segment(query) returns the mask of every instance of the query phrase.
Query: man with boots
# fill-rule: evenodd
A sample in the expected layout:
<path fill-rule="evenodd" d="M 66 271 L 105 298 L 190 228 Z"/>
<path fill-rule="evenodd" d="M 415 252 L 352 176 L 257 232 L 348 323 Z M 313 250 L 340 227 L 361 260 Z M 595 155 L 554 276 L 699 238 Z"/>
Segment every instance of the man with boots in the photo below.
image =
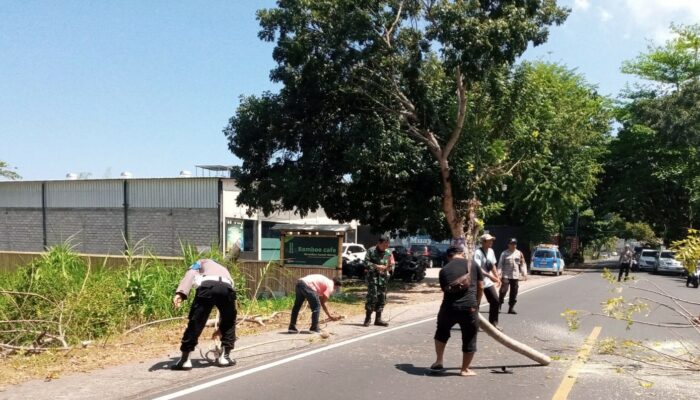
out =
<path fill-rule="evenodd" d="M 388 322 L 382 320 L 382 312 L 386 302 L 387 284 L 388 278 L 394 263 L 392 253 L 388 250 L 389 240 L 387 237 L 380 237 L 376 246 L 372 247 L 367 251 L 365 260 L 367 271 L 367 279 L 368 287 L 365 307 L 366 313 L 364 324 L 365 327 L 370 327 L 372 312 L 376 312 L 375 325 L 384 327 L 388 326 Z"/>
<path fill-rule="evenodd" d="M 511 238 L 508 243 L 508 248 L 501 255 L 499 259 L 498 266 L 501 275 L 502 283 L 499 295 L 499 311 L 503 304 L 507 293 L 510 289 L 509 304 L 508 314 L 518 314 L 514 309 L 517 300 L 517 296 L 519 288 L 519 280 L 527 280 L 527 266 L 524 255 L 517 248 L 517 238 Z"/>
<path fill-rule="evenodd" d="M 179 361 L 170 368 L 177 370 L 190 370 L 192 366 L 189 356 L 198 344 L 198 339 L 214 306 L 218 309 L 220 318 L 219 325 L 219 331 L 221 335 L 222 350 L 221 354 L 217 360 L 217 364 L 222 367 L 234 366 L 237 361 L 229 356 L 234 347 L 235 335 L 236 309 L 235 304 L 236 296 L 234 284 L 229 272 L 225 267 L 210 259 L 200 259 L 189 268 L 179 285 L 173 300 L 174 308 L 180 308 L 183 300 L 187 298 L 192 288 L 196 288 L 196 294 L 189 313 L 189 322 L 182 339 L 180 348 L 182 355 Z"/>

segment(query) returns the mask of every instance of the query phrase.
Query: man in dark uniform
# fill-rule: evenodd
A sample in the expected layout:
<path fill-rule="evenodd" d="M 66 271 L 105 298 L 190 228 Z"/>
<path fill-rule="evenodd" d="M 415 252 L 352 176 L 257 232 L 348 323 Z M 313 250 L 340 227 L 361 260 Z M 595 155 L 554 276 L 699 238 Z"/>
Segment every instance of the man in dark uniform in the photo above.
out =
<path fill-rule="evenodd" d="M 367 281 L 368 285 L 365 308 L 366 312 L 366 316 L 363 326 L 370 326 L 372 312 L 376 312 L 374 325 L 388 327 L 388 322 L 382 320 L 382 313 L 386 302 L 387 284 L 388 278 L 394 263 L 392 253 L 388 250 L 389 240 L 387 237 L 380 237 L 376 246 L 370 248 L 367 252 L 365 260 L 367 271 Z"/>
<path fill-rule="evenodd" d="M 179 308 L 190 292 L 193 287 L 197 289 L 189 314 L 189 322 L 182 339 L 180 348 L 182 355 L 179 361 L 170 368 L 177 370 L 190 370 L 192 366 L 189 356 L 198 344 L 198 339 L 205 326 L 212 309 L 215 305 L 219 311 L 220 318 L 219 331 L 221 335 L 222 351 L 220 356 L 217 360 L 217 364 L 223 367 L 236 365 L 236 360 L 230 358 L 230 353 L 234 347 L 235 337 L 235 323 L 237 314 L 235 304 L 236 296 L 234 284 L 229 272 L 225 267 L 210 259 L 200 259 L 190 267 L 181 281 L 176 291 L 173 302 L 174 307 Z"/>
<path fill-rule="evenodd" d="M 437 318 L 437 328 L 434 338 L 435 342 L 436 358 L 430 369 L 439 371 L 443 369 L 443 356 L 452 326 L 459 323 L 462 334 L 462 348 L 463 355 L 460 376 L 472 376 L 476 374 L 469 367 L 476 351 L 476 340 L 479 327 L 479 319 L 478 315 L 479 301 L 483 292 L 483 275 L 480 268 L 472 264 L 470 260 L 465 259 L 463 247 L 453 246 L 447 249 L 449 263 L 442 268 L 439 274 L 439 282 L 444 294 L 442 303 Z M 460 285 L 454 284 L 460 281 Z M 464 280 L 468 276 L 468 281 Z"/>

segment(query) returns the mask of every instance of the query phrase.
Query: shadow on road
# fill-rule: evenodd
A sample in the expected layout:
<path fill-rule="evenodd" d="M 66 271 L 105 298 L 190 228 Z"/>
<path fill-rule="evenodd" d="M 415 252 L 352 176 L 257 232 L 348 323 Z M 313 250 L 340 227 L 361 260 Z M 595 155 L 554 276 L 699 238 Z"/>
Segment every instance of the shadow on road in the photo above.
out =
<path fill-rule="evenodd" d="M 431 370 L 427 367 L 422 367 L 416 366 L 412 364 L 396 364 L 395 367 L 399 370 L 404 372 L 410 375 L 419 376 L 433 376 L 437 377 L 452 376 L 459 376 L 459 368 L 445 368 L 441 370 Z M 454 370 L 458 372 L 445 372 L 449 370 Z"/>
<path fill-rule="evenodd" d="M 171 365 L 175 364 L 179 359 L 179 357 L 174 357 L 169 359 L 171 360 L 158 362 L 150 367 L 148 370 L 150 372 L 161 371 L 166 370 L 171 371 Z M 205 368 L 215 366 L 214 364 L 208 362 L 203 360 L 199 360 L 191 359 L 193 369 Z"/>

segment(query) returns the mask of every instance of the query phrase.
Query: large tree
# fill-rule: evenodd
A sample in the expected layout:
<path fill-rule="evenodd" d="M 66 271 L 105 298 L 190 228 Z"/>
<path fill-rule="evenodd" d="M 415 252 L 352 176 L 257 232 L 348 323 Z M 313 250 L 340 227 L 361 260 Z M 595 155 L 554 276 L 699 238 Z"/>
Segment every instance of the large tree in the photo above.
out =
<path fill-rule="evenodd" d="M 627 221 L 640 221 L 649 223 L 660 237 L 668 241 L 683 237 L 688 227 L 696 226 L 700 221 L 700 85 L 698 78 L 700 74 L 700 25 L 672 27 L 677 36 L 662 46 L 651 46 L 648 52 L 625 64 L 624 70 L 650 80 L 649 84 L 627 92 L 617 114 L 622 127 L 610 147 L 610 154 L 605 166 L 605 178 L 600 188 L 601 210 L 618 213 Z"/>
<path fill-rule="evenodd" d="M 510 117 L 509 97 L 504 82 L 514 61 L 530 44 L 539 45 L 547 39 L 549 26 L 563 22 L 569 11 L 558 7 L 555 0 L 446 1 L 430 0 L 318 0 L 280 0 L 276 8 L 258 11 L 262 40 L 277 42 L 272 55 L 277 63 L 269 77 L 282 86 L 279 92 L 244 98 L 226 130 L 231 151 L 243 161 L 235 175 L 242 190 L 238 202 L 269 213 L 279 209 L 296 210 L 303 215 L 322 206 L 330 216 L 342 220 L 358 219 L 379 229 L 423 228 L 434 234 L 446 233 L 453 238 L 465 237 L 464 202 L 509 172 L 516 163 L 505 127 Z"/>

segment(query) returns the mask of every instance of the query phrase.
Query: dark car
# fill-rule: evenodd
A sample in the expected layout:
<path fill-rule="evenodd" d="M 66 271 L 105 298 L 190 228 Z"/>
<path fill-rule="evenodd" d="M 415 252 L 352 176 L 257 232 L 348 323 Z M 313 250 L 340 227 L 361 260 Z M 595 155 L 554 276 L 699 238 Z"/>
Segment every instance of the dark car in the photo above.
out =
<path fill-rule="evenodd" d="M 410 245 L 409 253 L 415 257 L 426 257 L 429 261 L 429 268 L 436 267 L 442 267 L 444 260 L 444 254 L 436 245 L 415 244 Z"/>

